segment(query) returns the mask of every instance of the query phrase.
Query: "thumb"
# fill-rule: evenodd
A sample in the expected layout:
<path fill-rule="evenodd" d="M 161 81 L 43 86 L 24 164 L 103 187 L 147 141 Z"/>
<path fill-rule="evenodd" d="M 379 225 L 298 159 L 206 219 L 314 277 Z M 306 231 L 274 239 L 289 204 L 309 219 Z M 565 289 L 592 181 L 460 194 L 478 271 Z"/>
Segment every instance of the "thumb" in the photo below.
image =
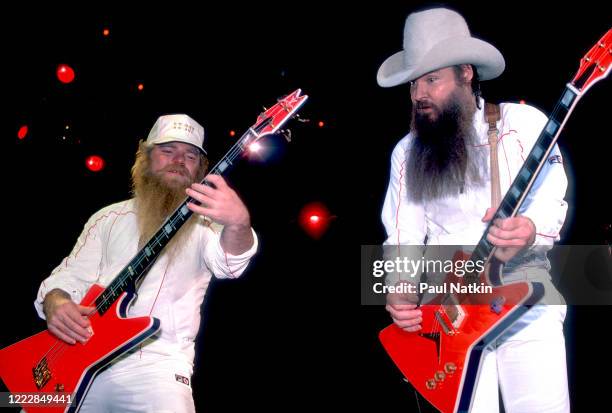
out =
<path fill-rule="evenodd" d="M 495 208 L 488 208 L 485 213 L 484 217 L 482 218 L 482 222 L 486 222 L 490 221 L 493 217 L 495 212 Z"/>
<path fill-rule="evenodd" d="M 89 315 L 95 312 L 96 311 L 96 307 L 78 305 L 79 311 L 82 315 Z"/>

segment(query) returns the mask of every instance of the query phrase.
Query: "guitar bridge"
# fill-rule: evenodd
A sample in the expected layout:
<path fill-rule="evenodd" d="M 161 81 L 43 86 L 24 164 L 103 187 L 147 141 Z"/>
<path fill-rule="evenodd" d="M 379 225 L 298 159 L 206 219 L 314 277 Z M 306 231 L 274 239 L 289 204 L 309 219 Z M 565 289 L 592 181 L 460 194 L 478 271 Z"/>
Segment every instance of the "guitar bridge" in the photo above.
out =
<path fill-rule="evenodd" d="M 47 362 L 46 357 L 43 357 L 41 361 L 32 369 L 34 381 L 39 391 L 51 378 L 51 372 L 48 366 Z"/>

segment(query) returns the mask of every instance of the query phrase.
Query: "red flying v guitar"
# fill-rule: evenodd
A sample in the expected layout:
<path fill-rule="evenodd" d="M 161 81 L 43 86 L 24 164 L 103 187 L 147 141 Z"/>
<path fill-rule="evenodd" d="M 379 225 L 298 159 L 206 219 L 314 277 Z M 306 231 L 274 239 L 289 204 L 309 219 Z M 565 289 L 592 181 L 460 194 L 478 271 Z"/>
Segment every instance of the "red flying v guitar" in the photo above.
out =
<path fill-rule="evenodd" d="M 492 286 L 493 294 L 487 294 L 487 302 L 483 302 L 483 294 L 451 294 L 443 296 L 441 303 L 422 305 L 422 329 L 413 333 L 406 332 L 393 324 L 381 331 L 379 337 L 386 351 L 406 378 L 422 396 L 443 413 L 468 412 L 472 404 L 473 391 L 480 367 L 482 351 L 544 295 L 543 286 L 539 283 L 523 282 L 503 285 L 500 266 L 492 256 L 494 248 L 486 239 L 490 223 L 471 256 L 456 254 L 455 259 L 486 260 L 485 271 L 477 276 L 459 278 L 451 274 L 446 283 L 457 283 Z M 578 101 L 594 83 L 606 77 L 610 73 L 612 58 L 612 28 L 591 49 L 580 62 L 579 70 L 565 89 L 534 146 L 505 196 L 491 221 L 515 216 L 555 143 L 564 125 Z M 484 305 L 461 305 L 466 302 Z"/>
<path fill-rule="evenodd" d="M 58 339 L 47 330 L 0 350 L 0 376 L 11 393 L 35 393 L 46 400 L 56 401 L 55 405 L 47 403 L 27 404 L 36 401 L 36 397 L 24 397 L 22 407 L 27 412 L 78 412 L 89 386 L 99 370 L 120 355 L 133 348 L 160 329 L 160 320 L 149 316 L 128 318 L 127 313 L 130 303 L 136 296 L 136 283 L 145 275 L 164 247 L 193 213 L 187 207 L 188 202 L 200 203 L 188 197 L 170 216 L 156 233 L 106 288 L 93 284 L 80 304 L 86 306 L 96 306 L 96 311 L 90 315 L 91 327 L 94 333 L 86 343 L 68 344 Z M 267 135 L 273 134 L 291 118 L 307 100 L 308 95 L 300 95 L 302 90 L 298 89 L 258 116 L 257 120 L 241 137 L 228 152 L 211 170 L 210 174 L 222 174 L 251 145 Z M 53 399 L 54 393 L 63 397 Z M 71 404 L 61 403 L 69 400 Z"/>

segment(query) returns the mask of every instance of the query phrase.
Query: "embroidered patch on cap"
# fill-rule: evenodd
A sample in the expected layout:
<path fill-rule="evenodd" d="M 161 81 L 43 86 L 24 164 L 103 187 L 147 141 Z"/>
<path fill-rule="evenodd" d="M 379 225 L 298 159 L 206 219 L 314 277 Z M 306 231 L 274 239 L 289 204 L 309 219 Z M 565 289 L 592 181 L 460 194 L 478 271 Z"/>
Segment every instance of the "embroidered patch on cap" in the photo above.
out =
<path fill-rule="evenodd" d="M 183 376 L 178 374 L 175 374 L 175 377 L 176 381 L 180 382 L 188 386 L 190 385 L 189 378 Z"/>
<path fill-rule="evenodd" d="M 559 155 L 554 155 L 550 157 L 549 158 L 548 160 L 549 164 L 560 163 L 561 165 L 562 161 L 562 157 Z"/>

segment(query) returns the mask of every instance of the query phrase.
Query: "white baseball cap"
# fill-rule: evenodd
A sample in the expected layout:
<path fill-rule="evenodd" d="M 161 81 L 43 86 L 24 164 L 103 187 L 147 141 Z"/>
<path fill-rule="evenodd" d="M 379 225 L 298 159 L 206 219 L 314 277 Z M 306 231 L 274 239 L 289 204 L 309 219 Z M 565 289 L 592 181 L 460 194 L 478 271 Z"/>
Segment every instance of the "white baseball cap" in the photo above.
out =
<path fill-rule="evenodd" d="M 207 153 L 203 146 L 205 133 L 204 129 L 201 125 L 186 114 L 170 114 L 160 116 L 156 121 L 149 134 L 146 141 L 147 145 L 155 145 L 170 142 L 181 142 L 193 145 L 199 149 L 205 154 Z"/>

